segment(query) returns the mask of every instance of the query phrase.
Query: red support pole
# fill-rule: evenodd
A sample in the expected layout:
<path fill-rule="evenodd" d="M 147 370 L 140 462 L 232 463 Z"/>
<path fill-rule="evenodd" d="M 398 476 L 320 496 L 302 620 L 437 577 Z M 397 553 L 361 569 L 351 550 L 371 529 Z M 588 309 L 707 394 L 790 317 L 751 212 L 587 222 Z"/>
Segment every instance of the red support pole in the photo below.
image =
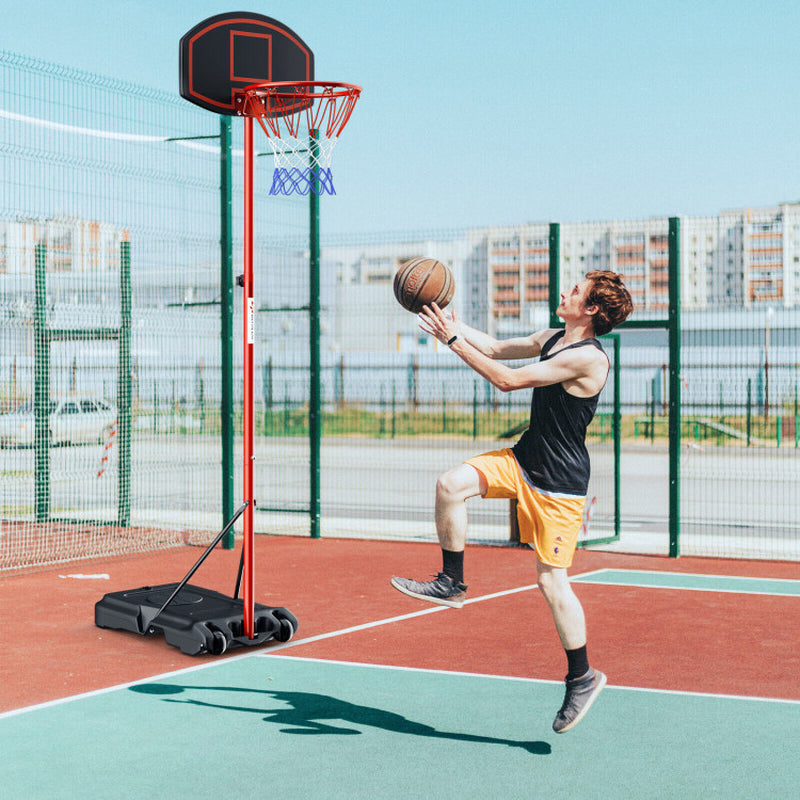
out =
<path fill-rule="evenodd" d="M 253 468 L 254 414 L 253 391 L 254 325 L 253 266 L 253 118 L 247 115 L 244 120 L 244 157 L 245 163 L 244 186 L 244 267 L 243 286 L 244 290 L 243 323 L 243 447 L 244 461 L 243 466 L 244 500 L 248 503 L 243 516 L 244 541 L 243 546 L 244 563 L 243 572 L 243 594 L 244 632 L 251 640 L 255 638 L 254 623 L 254 531 Z"/>

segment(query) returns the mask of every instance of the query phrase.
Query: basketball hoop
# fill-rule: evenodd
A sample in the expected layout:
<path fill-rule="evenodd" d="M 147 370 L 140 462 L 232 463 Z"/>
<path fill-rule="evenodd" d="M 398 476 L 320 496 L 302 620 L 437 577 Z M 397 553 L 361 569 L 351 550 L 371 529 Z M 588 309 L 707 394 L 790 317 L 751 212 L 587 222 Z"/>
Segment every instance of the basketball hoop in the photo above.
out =
<path fill-rule="evenodd" d="M 236 96 L 236 113 L 241 116 L 254 118 L 267 136 L 275 159 L 272 185 L 269 195 L 282 195 L 335 194 L 330 166 L 333 149 L 348 121 L 363 88 L 354 84 L 312 81 L 260 83 L 249 86 Z"/>
<path fill-rule="evenodd" d="M 361 93 L 361 87 L 349 84 L 315 81 L 314 54 L 297 33 L 271 17 L 248 12 L 234 11 L 211 16 L 191 28 L 179 41 L 180 95 L 197 106 L 221 115 L 244 117 L 243 273 L 238 281 L 244 293 L 242 376 L 242 478 L 244 502 L 229 526 L 241 515 L 243 534 L 240 574 L 243 593 L 241 609 L 242 644 L 253 644 L 266 638 L 290 639 L 297 627 L 294 616 L 278 618 L 286 609 L 277 609 L 275 619 L 265 627 L 255 603 L 254 534 L 254 384 L 255 314 L 253 258 L 254 204 L 254 132 L 256 119 L 270 142 L 276 162 L 271 195 L 307 194 L 309 202 L 309 249 L 310 279 L 309 331 L 319 324 L 319 196 L 324 193 L 335 194 L 330 171 L 331 152 Z M 319 397 L 318 339 L 311 335 L 311 398 Z M 312 538 L 319 535 L 319 495 L 313 479 L 310 513 Z M 221 128 L 221 159 L 228 176 L 230 141 Z M 321 418 L 312 411 L 310 437 Z M 205 646 L 220 652 L 221 642 Z M 232 622 L 220 626 L 225 629 L 237 627 Z M 208 634 L 217 629 L 206 624 Z M 222 197 L 229 201 L 227 188 Z"/>

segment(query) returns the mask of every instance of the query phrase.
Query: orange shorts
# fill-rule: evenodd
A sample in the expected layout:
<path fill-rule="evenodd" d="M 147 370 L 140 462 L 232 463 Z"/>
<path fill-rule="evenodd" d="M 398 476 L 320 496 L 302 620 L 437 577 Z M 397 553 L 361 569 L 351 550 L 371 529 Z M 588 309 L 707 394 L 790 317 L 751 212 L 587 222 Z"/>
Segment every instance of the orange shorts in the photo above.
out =
<path fill-rule="evenodd" d="M 585 497 L 546 491 L 536 488 L 526 481 L 511 449 L 507 448 L 482 454 L 466 461 L 483 475 L 489 487 L 484 498 L 501 498 L 518 499 L 517 514 L 521 541 L 533 547 L 540 561 L 554 567 L 565 568 L 571 565 L 582 524 Z"/>

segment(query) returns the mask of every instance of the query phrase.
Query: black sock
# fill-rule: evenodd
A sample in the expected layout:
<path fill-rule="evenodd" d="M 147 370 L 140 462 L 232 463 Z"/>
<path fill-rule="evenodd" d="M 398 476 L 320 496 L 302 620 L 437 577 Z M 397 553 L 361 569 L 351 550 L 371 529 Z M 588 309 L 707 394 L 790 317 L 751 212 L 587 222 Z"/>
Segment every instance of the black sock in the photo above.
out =
<path fill-rule="evenodd" d="M 567 679 L 572 680 L 581 677 L 587 673 L 589 669 L 589 664 L 586 645 L 579 648 L 571 650 L 565 650 L 568 661 L 568 672 Z"/>
<path fill-rule="evenodd" d="M 443 567 L 442 571 L 456 582 L 463 583 L 463 573 L 464 551 L 451 551 L 442 549 L 443 559 Z"/>

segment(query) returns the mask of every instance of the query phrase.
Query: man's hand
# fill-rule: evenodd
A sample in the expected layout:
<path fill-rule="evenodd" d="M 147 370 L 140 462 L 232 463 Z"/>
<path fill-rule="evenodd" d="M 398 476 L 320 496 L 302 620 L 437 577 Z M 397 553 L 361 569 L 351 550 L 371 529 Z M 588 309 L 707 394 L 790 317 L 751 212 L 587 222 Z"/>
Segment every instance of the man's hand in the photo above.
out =
<path fill-rule="evenodd" d="M 461 335 L 461 329 L 456 317 L 455 311 L 446 314 L 435 302 L 430 305 L 423 306 L 423 311 L 418 314 L 419 326 L 423 331 L 431 335 L 444 344 L 448 343 L 453 337 Z"/>

